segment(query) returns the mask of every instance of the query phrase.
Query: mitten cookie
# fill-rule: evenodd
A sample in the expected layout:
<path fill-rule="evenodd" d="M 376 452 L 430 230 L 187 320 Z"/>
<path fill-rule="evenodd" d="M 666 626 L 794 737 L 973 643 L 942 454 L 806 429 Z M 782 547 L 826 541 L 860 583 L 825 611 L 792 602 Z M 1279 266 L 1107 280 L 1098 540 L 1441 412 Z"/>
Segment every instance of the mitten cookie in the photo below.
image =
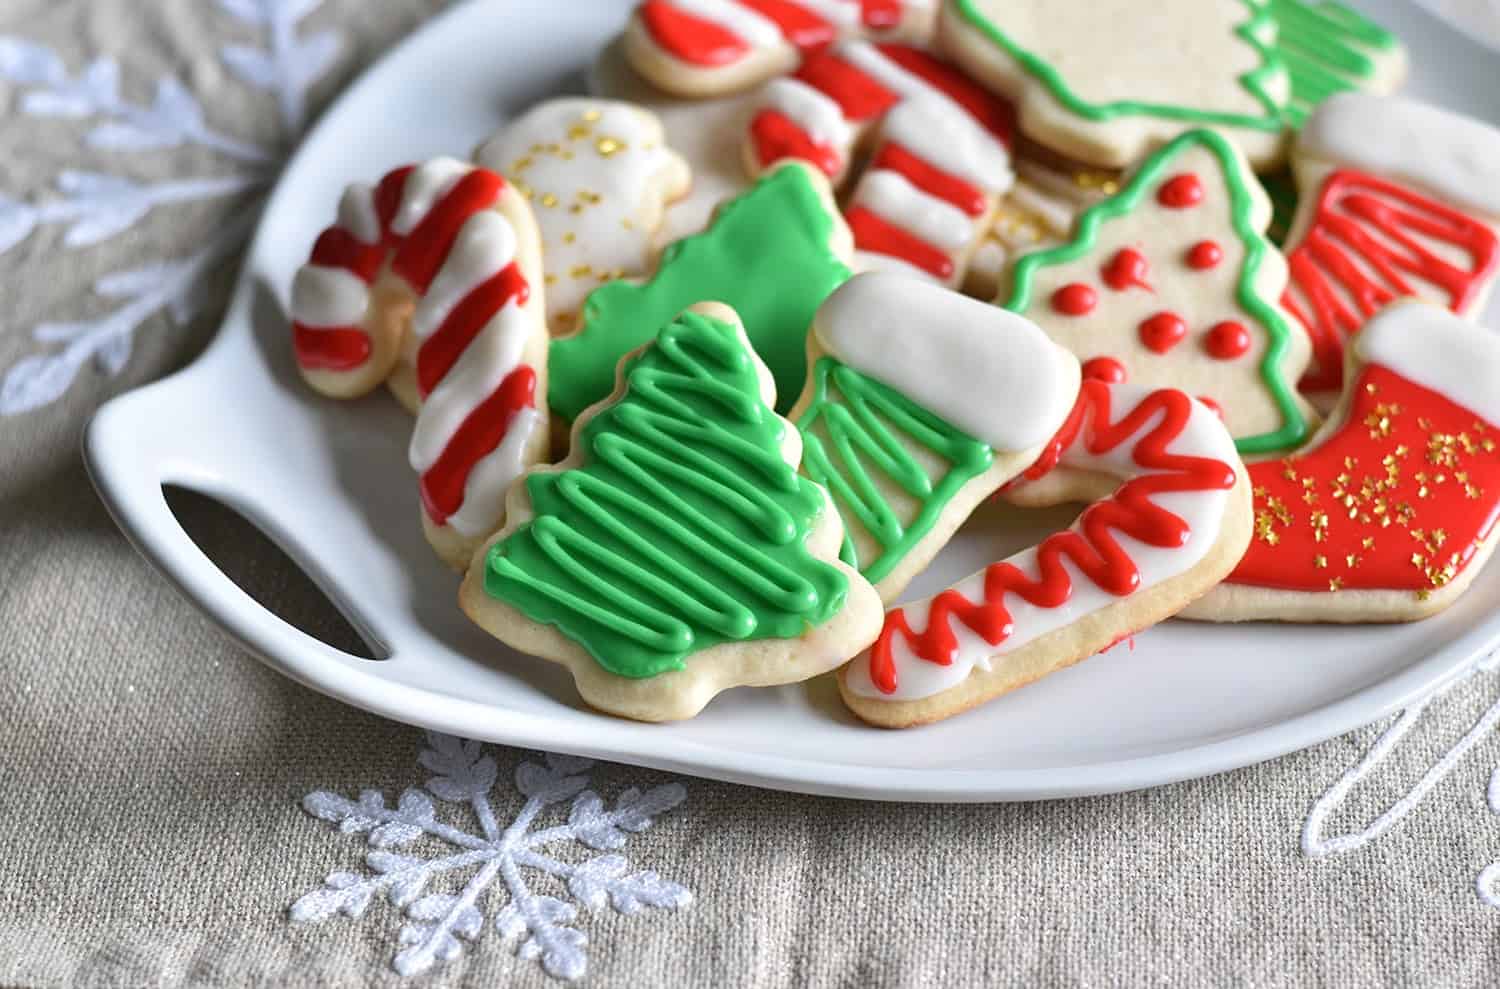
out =
<path fill-rule="evenodd" d="M 745 89 L 794 68 L 802 59 L 848 37 L 925 41 L 932 31 L 937 0 L 648 0 L 638 5 L 623 34 L 624 48 L 635 69 L 665 92 L 698 97 L 719 95 Z"/>
<path fill-rule="evenodd" d="M 1500 131 L 1476 120 L 1410 100 L 1350 93 L 1331 98 L 1314 112 L 1300 136 L 1293 160 L 1301 204 L 1286 246 L 1291 278 L 1284 304 L 1304 324 L 1312 339 L 1315 363 L 1303 383 L 1304 391 L 1337 392 L 1344 363 L 1344 341 L 1387 302 L 1406 297 L 1427 300 L 1463 315 L 1481 310 L 1495 279 L 1500 252 Z"/>
<path fill-rule="evenodd" d="M 666 207 L 689 190 L 692 175 L 684 159 L 665 145 L 662 125 L 651 113 L 626 103 L 586 98 L 568 98 L 543 102 L 520 116 L 478 149 L 475 159 L 482 165 L 507 176 L 531 204 L 541 235 L 545 275 L 547 320 L 554 334 L 571 330 L 586 295 L 603 282 L 647 272 Z"/>
<path fill-rule="evenodd" d="M 671 321 L 652 343 L 623 360 L 613 394 L 575 419 L 571 452 L 563 463 L 534 470 L 512 491 L 506 529 L 475 557 L 460 593 L 462 608 L 480 626 L 516 649 L 569 666 L 583 699 L 600 710 L 640 720 L 665 721 L 694 716 L 717 692 L 732 686 L 794 683 L 835 668 L 872 641 L 881 624 L 879 597 L 857 572 L 837 559 L 843 528 L 823 489 L 795 472 L 802 449 L 796 429 L 773 412 L 774 383 L 731 309 L 707 303 Z"/>
<path fill-rule="evenodd" d="M 1193 127 L 1212 126 L 1232 136 L 1258 170 L 1272 167 L 1284 156 L 1283 106 L 1291 96 L 1291 83 L 1282 61 L 1270 48 L 1276 28 L 1260 0 L 1159 0 L 1147 8 L 1135 0 L 1097 0 L 1087 3 L 1050 0 L 945 0 L 938 29 L 938 48 L 975 77 L 1016 102 L 1021 130 L 1044 146 L 1085 164 L 1110 168 L 1128 167 L 1155 146 Z"/>
<path fill-rule="evenodd" d="M 1388 622 L 1421 619 L 1445 609 L 1464 592 L 1495 550 L 1494 527 L 1500 516 L 1500 336 L 1425 303 L 1400 302 L 1378 313 L 1352 342 L 1345 395 L 1313 447 L 1284 460 L 1253 465 L 1249 470 L 1255 498 L 1255 537 L 1241 564 L 1225 582 L 1184 614 L 1215 622 L 1268 619 L 1301 622 Z"/>
<path fill-rule="evenodd" d="M 770 366 L 785 406 L 789 408 L 806 379 L 805 338 L 816 309 L 849 274 L 850 239 L 825 177 L 801 163 L 786 162 L 722 208 L 709 230 L 667 248 L 654 274 L 646 282 L 615 281 L 598 289 L 587 298 L 579 331 L 552 343 L 551 411 L 569 421 L 609 393 L 620 357 L 645 343 L 681 310 L 699 301 L 723 301 L 737 311 L 759 356 Z"/>
<path fill-rule="evenodd" d="M 1008 105 L 940 59 L 910 46 L 852 41 L 808 58 L 794 74 L 774 79 L 762 91 L 746 128 L 746 164 L 753 174 L 789 157 L 811 163 L 841 186 L 858 151 L 869 149 L 868 164 L 853 186 L 844 214 L 854 237 L 857 269 L 891 268 L 957 287 L 989 224 L 998 199 L 1013 183 L 1007 147 L 1012 116 Z"/>
<path fill-rule="evenodd" d="M 1263 234 L 1270 217 L 1270 205 L 1234 144 L 1214 131 L 1198 130 L 1180 136 L 1144 162 L 1123 190 L 1082 214 L 1069 244 L 1023 257 L 1016 263 L 1006 306 L 1030 318 L 1084 361 L 1084 375 L 1157 387 L 1183 387 L 1220 410 L 1242 453 L 1263 455 L 1293 450 L 1310 436 L 1317 417 L 1294 387 L 1310 356 L 1306 336 L 1277 302 L 1286 284 L 1286 263 Z"/>
<path fill-rule="evenodd" d="M 296 274 L 292 294 L 293 343 L 301 373 L 314 389 L 339 398 L 362 394 L 385 380 L 404 352 L 406 372 L 392 388 L 418 413 L 408 455 L 420 478 L 424 531 L 441 558 L 461 570 L 475 547 L 501 525 L 505 490 L 528 466 L 546 456 L 549 438 L 546 410 L 537 405 L 546 388 L 547 335 L 539 286 L 542 271 L 538 231 L 524 196 L 497 174 L 453 159 L 441 158 L 390 172 L 377 186 L 351 185 L 340 206 L 339 223 L 319 236 L 309 263 Z"/>
<path fill-rule="evenodd" d="M 1051 535 L 1040 544 L 993 565 L 932 598 L 892 609 L 872 649 L 856 658 L 840 673 L 840 693 L 859 718 L 884 727 L 906 727 L 947 718 L 1079 661 L 1174 614 L 1220 581 L 1242 556 L 1251 533 L 1250 490 L 1232 440 L 1214 413 L 1182 391 L 1086 380 L 1071 417 L 1015 495 L 1018 500 L 1047 504 L 1098 496 L 1104 483 L 1120 483 L 1114 493 L 1088 506 L 1070 529 Z"/>
<path fill-rule="evenodd" d="M 859 274 L 839 288 L 819 310 L 809 337 L 809 382 L 791 416 L 804 436 L 803 472 L 829 490 L 846 526 L 843 560 L 857 567 L 888 602 L 897 599 L 912 577 L 923 570 L 977 504 L 1036 460 L 1073 407 L 1080 375 L 1076 359 L 1025 319 L 927 283 L 894 273 Z"/>

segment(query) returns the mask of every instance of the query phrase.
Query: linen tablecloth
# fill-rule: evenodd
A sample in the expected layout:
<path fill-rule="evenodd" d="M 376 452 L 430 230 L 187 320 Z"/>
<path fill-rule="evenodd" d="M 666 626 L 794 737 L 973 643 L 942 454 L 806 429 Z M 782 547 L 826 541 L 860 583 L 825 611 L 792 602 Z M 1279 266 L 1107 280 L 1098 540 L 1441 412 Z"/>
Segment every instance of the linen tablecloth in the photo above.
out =
<path fill-rule="evenodd" d="M 0 721 L 0 983 L 38 986 L 267 985 L 548 985 L 561 976 L 600 985 L 790 985 L 1497 984 L 1500 980 L 1499 669 L 1481 665 L 1443 695 L 1395 720 L 1258 767 L 1142 793 L 1076 801 L 994 806 L 905 806 L 808 798 L 432 737 L 314 695 L 256 662 L 185 602 L 127 546 L 87 481 L 78 450 L 81 427 L 102 400 L 182 366 L 205 347 L 221 314 L 249 217 L 307 120 L 369 61 L 440 6 L 427 0 L 92 0 L 9 0 L 0 7 Z M 173 505 L 200 544 L 280 615 L 338 646 L 356 643 L 320 597 L 252 528 L 203 499 L 181 495 Z M 520 852 L 496 852 L 506 831 L 529 835 Z"/>

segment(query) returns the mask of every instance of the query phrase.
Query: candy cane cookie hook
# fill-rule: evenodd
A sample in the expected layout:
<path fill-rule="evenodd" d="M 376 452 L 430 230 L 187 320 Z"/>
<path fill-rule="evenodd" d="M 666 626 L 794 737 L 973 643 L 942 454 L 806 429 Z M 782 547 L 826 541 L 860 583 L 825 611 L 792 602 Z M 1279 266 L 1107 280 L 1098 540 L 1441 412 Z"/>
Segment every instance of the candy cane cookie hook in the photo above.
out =
<path fill-rule="evenodd" d="M 1072 415 L 1041 460 L 1009 494 L 1020 505 L 1058 504 L 1098 492 L 1102 477 L 1122 481 L 1113 493 L 1087 507 L 1074 525 L 930 598 L 890 610 L 876 645 L 843 668 L 839 687 L 846 703 L 861 719 L 878 726 L 905 727 L 947 718 L 1081 660 L 1172 615 L 1212 587 L 1235 566 L 1251 536 L 1250 489 L 1232 439 L 1215 413 L 1183 391 L 1085 380 Z"/>
<path fill-rule="evenodd" d="M 547 333 L 543 316 L 540 247 L 536 225 L 524 198 L 498 174 L 454 159 L 442 158 L 392 171 L 375 186 L 355 184 L 345 192 L 337 224 L 320 235 L 309 262 L 295 276 L 292 295 L 293 343 L 300 371 L 313 389 L 338 398 L 366 393 L 390 375 L 400 359 L 406 368 L 405 402 L 418 408 L 408 459 L 420 478 L 424 530 L 440 557 L 458 569 L 466 565 L 471 551 L 502 524 L 504 492 L 511 482 L 547 452 L 546 411 L 537 401 L 545 394 Z"/>

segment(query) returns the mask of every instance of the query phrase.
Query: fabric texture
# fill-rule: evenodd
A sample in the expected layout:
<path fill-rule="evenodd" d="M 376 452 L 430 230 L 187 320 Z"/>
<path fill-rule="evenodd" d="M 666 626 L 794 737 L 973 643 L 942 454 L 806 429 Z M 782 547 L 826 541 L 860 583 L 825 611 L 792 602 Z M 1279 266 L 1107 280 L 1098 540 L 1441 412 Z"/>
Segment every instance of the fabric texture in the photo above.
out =
<path fill-rule="evenodd" d="M 0 47 L 0 229 L 14 241 L 0 255 L 0 378 L 25 360 L 58 353 L 104 319 L 138 323 L 56 382 L 27 385 L 31 408 L 0 417 L 0 985 L 36 986 L 547 985 L 578 970 L 525 948 L 506 882 L 492 884 L 458 920 L 457 949 L 438 943 L 419 983 L 400 974 L 402 910 L 377 894 L 359 912 L 304 899 L 337 873 L 364 878 L 395 866 L 371 852 L 428 858 L 452 853 L 454 843 L 423 829 L 424 813 L 484 836 L 476 790 L 502 830 L 544 792 L 532 830 L 572 823 L 569 838 L 545 849 L 563 867 L 528 871 L 531 892 L 577 910 L 567 923 L 587 940 L 585 985 L 1493 985 L 1500 981 L 1500 751 L 1495 735 L 1500 669 L 1489 663 L 1413 714 L 1373 752 L 1388 722 L 1259 767 L 1141 793 L 1074 801 L 992 806 L 912 806 L 816 799 L 432 738 L 316 695 L 258 663 L 185 602 L 126 544 L 88 483 L 78 452 L 80 430 L 101 400 L 183 366 L 210 340 L 233 274 L 233 242 L 170 293 L 160 282 L 253 207 L 303 122 L 383 49 L 437 9 L 430 0 L 159 0 L 11 0 L 0 6 L 0 35 L 34 47 Z M 246 524 L 199 497 L 174 497 L 183 524 L 228 573 L 286 619 L 345 649 L 361 647 L 309 583 Z M 101 55 L 118 60 L 117 87 L 97 68 L 79 112 L 27 113 L 20 71 L 43 80 L 61 65 L 73 80 Z M 284 88 L 275 52 L 306 43 L 322 72 Z M 477 868 L 431 874 L 409 900 L 461 895 Z M 350 824 L 366 790 L 407 819 Z M 155 117 L 113 111 L 124 105 L 165 108 Z M 151 292 L 158 304 L 111 316 Z"/>

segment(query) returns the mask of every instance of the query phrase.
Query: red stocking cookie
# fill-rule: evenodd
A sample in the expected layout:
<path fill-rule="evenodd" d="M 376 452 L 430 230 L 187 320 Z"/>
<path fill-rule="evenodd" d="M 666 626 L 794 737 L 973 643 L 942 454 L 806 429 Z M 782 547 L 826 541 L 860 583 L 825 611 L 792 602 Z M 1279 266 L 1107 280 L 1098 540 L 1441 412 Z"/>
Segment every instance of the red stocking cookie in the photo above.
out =
<path fill-rule="evenodd" d="M 934 26 L 938 0 L 646 0 L 637 7 L 623 35 L 625 51 L 636 70 L 664 91 L 689 96 L 714 96 L 745 89 L 793 68 L 806 56 L 810 56 L 845 38 L 866 37 L 887 40 L 925 41 Z"/>
<path fill-rule="evenodd" d="M 1441 611 L 1463 593 L 1494 550 L 1493 530 L 1500 513 L 1500 336 L 1423 303 L 1405 302 L 1387 308 L 1370 321 L 1352 343 L 1348 383 L 1340 405 L 1313 448 L 1284 460 L 1253 465 L 1250 470 L 1255 500 L 1255 537 L 1245 558 L 1228 580 L 1184 613 L 1190 617 L 1221 621 L 1262 619 L 1354 622 L 1415 620 Z"/>
<path fill-rule="evenodd" d="M 854 41 L 809 58 L 794 74 L 772 80 L 763 90 L 747 134 L 747 164 L 754 173 L 788 156 L 812 163 L 837 182 L 845 178 L 857 151 L 869 145 L 871 161 L 852 192 L 844 213 L 855 239 L 857 268 L 894 268 L 956 286 L 962 282 L 967 264 L 988 228 L 997 200 L 1013 183 L 1007 146 L 1011 118 L 1009 106 L 942 60 L 910 46 Z"/>
<path fill-rule="evenodd" d="M 541 267 L 537 228 L 523 197 L 499 175 L 450 158 L 392 171 L 377 186 L 351 185 L 341 204 L 339 223 L 319 236 L 309 263 L 297 273 L 292 292 L 293 341 L 299 368 L 312 388 L 338 398 L 362 394 L 385 380 L 405 351 L 407 397 L 419 405 L 410 451 L 411 464 L 420 476 L 424 528 L 437 553 L 455 567 L 465 566 L 473 549 L 501 525 L 505 488 L 547 451 L 546 411 L 537 402 L 545 394 L 547 337 L 538 285 Z"/>
<path fill-rule="evenodd" d="M 1284 305 L 1302 321 L 1312 338 L 1315 363 L 1303 383 L 1305 391 L 1337 392 L 1344 364 L 1344 341 L 1387 302 L 1408 296 L 1439 304 L 1461 315 L 1480 311 L 1500 265 L 1500 132 L 1484 123 L 1410 100 L 1351 93 L 1334 97 L 1315 109 L 1300 137 L 1293 159 L 1302 202 L 1286 246 L 1291 275 Z"/>
<path fill-rule="evenodd" d="M 839 686 L 846 703 L 862 720 L 886 727 L 903 727 L 944 719 L 1091 656 L 1118 640 L 1170 617 L 1223 578 L 1243 553 L 1251 532 L 1250 491 L 1232 440 L 1214 413 L 1183 391 L 1085 381 L 1076 408 L 1047 454 L 1014 492 L 1016 501 L 1051 503 L 1097 495 L 1104 477 L 1123 482 L 1115 492 L 1087 507 L 1072 528 L 968 578 L 933 598 L 892 609 L 874 646 L 843 669 Z"/>

